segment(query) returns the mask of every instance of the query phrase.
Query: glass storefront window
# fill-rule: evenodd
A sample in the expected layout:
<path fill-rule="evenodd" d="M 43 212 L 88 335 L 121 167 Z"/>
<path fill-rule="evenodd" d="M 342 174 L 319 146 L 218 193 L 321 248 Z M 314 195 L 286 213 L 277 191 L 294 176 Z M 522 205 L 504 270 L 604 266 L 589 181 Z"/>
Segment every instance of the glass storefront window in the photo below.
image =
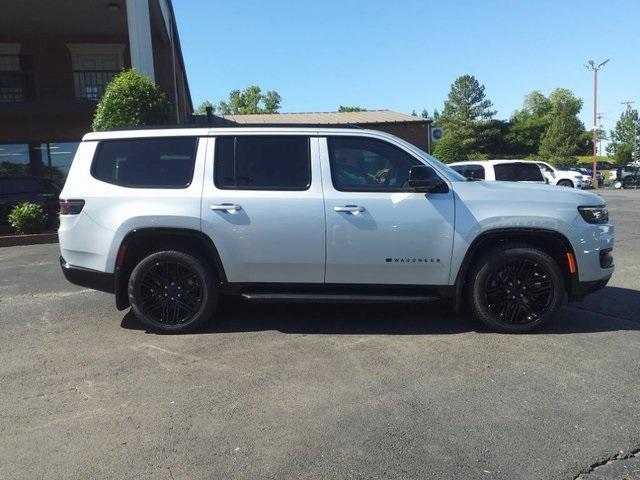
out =
<path fill-rule="evenodd" d="M 80 142 L 52 142 L 48 143 L 0 144 L 0 178 L 15 177 L 30 177 L 50 180 L 59 186 L 63 186 L 74 156 Z"/>

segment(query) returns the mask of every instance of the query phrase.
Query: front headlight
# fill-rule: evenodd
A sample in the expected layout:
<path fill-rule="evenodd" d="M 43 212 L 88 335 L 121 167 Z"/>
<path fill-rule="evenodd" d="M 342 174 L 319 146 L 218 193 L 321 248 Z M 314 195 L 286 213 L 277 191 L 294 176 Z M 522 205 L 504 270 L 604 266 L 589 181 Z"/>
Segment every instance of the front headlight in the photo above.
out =
<path fill-rule="evenodd" d="M 608 223 L 608 211 L 606 206 L 582 206 L 577 208 L 582 217 L 587 223 L 594 224 L 604 224 Z"/>

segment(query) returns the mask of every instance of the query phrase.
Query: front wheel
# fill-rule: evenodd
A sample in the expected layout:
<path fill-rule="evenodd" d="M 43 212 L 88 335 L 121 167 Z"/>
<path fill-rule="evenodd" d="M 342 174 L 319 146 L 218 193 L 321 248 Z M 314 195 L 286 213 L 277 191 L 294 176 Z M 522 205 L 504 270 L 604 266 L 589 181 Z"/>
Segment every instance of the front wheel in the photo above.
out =
<path fill-rule="evenodd" d="M 219 300 L 214 277 L 210 270 L 204 267 L 199 259 L 183 252 L 175 251 L 160 251 L 146 257 L 133 269 L 128 286 L 128 295 L 132 309 L 139 320 L 152 330 L 170 333 L 181 333 L 195 329 L 211 318 Z"/>
<path fill-rule="evenodd" d="M 573 182 L 569 180 L 561 180 L 556 184 L 559 186 L 568 187 L 573 188 L 574 186 Z"/>
<path fill-rule="evenodd" d="M 559 267 L 552 257 L 540 249 L 529 246 L 508 246 L 492 251 L 476 262 L 470 274 L 473 281 L 469 294 L 469 301 L 475 317 L 496 331 L 509 333 L 523 333 L 538 328 L 556 315 L 564 297 L 564 279 Z"/>

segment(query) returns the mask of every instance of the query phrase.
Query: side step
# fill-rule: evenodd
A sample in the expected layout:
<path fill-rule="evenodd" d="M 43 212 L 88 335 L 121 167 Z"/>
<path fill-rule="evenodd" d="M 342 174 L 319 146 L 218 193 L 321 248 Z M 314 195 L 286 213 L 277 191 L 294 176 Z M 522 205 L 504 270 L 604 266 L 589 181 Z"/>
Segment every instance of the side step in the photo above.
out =
<path fill-rule="evenodd" d="M 332 303 L 416 303 L 437 301 L 442 298 L 437 295 L 386 295 L 364 294 L 326 294 L 322 293 L 318 294 L 308 293 L 243 293 L 241 296 L 245 299 L 252 302 L 288 302 L 303 303 L 303 302 Z"/>

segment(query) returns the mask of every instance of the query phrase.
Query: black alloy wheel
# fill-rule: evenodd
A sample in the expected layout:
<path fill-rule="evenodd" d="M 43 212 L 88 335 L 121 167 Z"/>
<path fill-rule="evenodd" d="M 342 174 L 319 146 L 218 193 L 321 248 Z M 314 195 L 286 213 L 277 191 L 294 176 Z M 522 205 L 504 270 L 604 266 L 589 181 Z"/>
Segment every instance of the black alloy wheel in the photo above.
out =
<path fill-rule="evenodd" d="M 526 332 L 537 328 L 555 316 L 564 298 L 564 277 L 557 263 L 549 254 L 533 246 L 521 245 L 511 246 L 507 245 L 489 253 L 478 260 L 473 267 L 469 278 L 474 282 L 470 291 L 470 305 L 475 316 L 494 330 L 512 333 Z"/>
<path fill-rule="evenodd" d="M 182 252 L 174 251 L 166 251 L 155 253 L 145 258 L 137 265 L 132 273 L 129 284 L 129 295 L 132 308 L 137 317 L 153 330 L 168 332 L 184 332 L 192 329 L 208 320 L 211 316 L 217 303 L 215 283 L 212 275 L 197 258 Z"/>

